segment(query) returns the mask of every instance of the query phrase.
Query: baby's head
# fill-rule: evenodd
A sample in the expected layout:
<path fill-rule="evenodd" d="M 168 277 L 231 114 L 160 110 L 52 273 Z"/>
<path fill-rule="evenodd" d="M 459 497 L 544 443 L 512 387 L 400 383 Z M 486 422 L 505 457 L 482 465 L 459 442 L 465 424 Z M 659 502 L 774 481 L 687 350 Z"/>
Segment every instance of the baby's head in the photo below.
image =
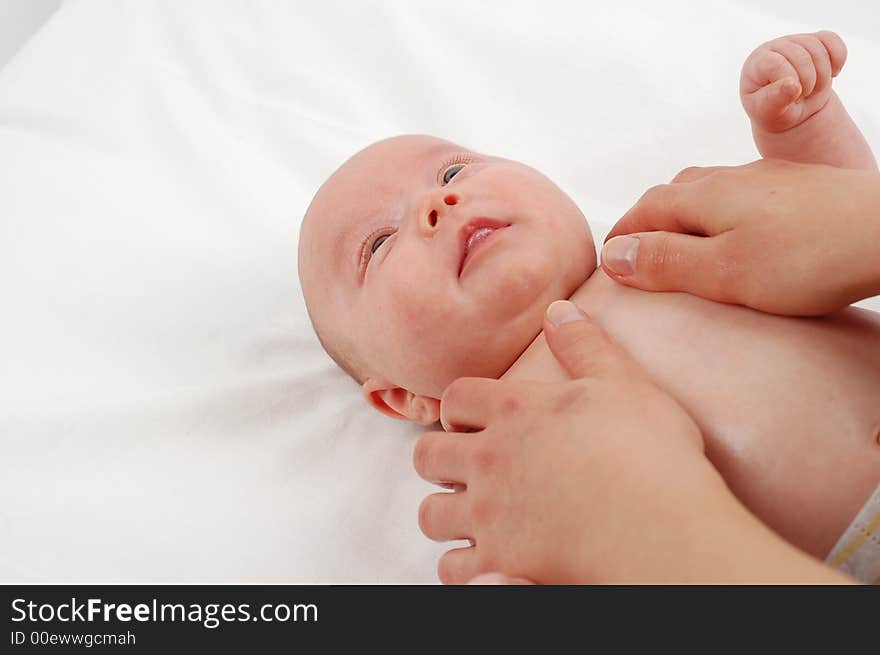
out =
<path fill-rule="evenodd" d="M 301 228 L 298 265 L 303 292 L 312 323 L 327 352 L 362 385 L 369 402 L 386 414 L 427 424 L 438 420 L 439 399 L 448 383 L 461 376 L 500 377 L 541 331 L 544 312 L 552 301 L 568 297 L 596 269 L 595 251 L 587 221 L 572 200 L 544 175 L 520 163 L 473 152 L 435 137 L 407 135 L 380 141 L 355 154 L 324 182 L 309 206 Z"/>

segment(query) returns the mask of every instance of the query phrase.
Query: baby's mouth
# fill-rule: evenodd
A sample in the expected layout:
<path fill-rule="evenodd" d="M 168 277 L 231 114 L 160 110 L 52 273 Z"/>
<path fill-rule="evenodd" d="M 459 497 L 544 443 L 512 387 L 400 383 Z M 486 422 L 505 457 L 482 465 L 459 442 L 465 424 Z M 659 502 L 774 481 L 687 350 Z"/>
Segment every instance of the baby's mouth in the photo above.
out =
<path fill-rule="evenodd" d="M 458 276 L 461 277 L 463 270 L 472 257 L 481 247 L 496 231 L 511 226 L 509 223 L 483 217 L 478 217 L 470 221 L 459 230 L 460 260 L 458 272 Z"/>

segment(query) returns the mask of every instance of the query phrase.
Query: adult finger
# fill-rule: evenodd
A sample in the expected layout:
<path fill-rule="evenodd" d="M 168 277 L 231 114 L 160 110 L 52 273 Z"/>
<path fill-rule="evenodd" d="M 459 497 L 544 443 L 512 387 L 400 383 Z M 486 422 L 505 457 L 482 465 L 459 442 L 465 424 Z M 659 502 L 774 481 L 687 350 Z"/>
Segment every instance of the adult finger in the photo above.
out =
<path fill-rule="evenodd" d="M 524 578 L 520 578 L 512 577 L 502 573 L 496 572 L 491 572 L 478 575 L 468 581 L 467 585 L 535 585 L 535 582 Z"/>
<path fill-rule="evenodd" d="M 710 234 L 712 227 L 703 218 L 704 212 L 700 211 L 703 192 L 701 179 L 692 182 L 658 185 L 647 190 L 633 207 L 621 217 L 605 238 L 606 242 L 617 236 L 639 232 L 660 231 L 674 232 L 686 234 Z"/>
<path fill-rule="evenodd" d="M 472 432 L 484 429 L 495 413 L 495 409 L 500 395 L 498 389 L 502 382 L 493 379 L 468 377 L 463 377 L 455 380 L 445 389 L 440 401 L 440 418 L 443 428 L 448 431 Z"/>
<path fill-rule="evenodd" d="M 446 541 L 469 538 L 472 534 L 472 528 L 470 522 L 466 496 L 467 492 L 441 492 L 429 495 L 420 504 L 418 515 L 418 521 L 421 531 L 429 538 L 435 541 Z"/>
<path fill-rule="evenodd" d="M 605 272 L 617 282 L 649 291 L 683 291 L 722 301 L 726 300 L 728 290 L 724 283 L 731 279 L 719 250 L 719 237 L 704 237 L 664 232 L 650 232 L 617 237 L 604 244 L 601 254 L 601 264 Z"/>
<path fill-rule="evenodd" d="M 413 465 L 419 476 L 427 481 L 435 483 L 457 483 L 466 484 L 466 462 L 468 458 L 468 451 L 471 444 L 467 436 L 458 433 L 442 432 L 430 432 L 424 434 L 417 442 L 413 452 Z"/>
<path fill-rule="evenodd" d="M 681 170 L 671 181 L 672 184 L 691 182 L 698 180 L 723 170 L 729 169 L 729 166 L 714 166 L 702 167 L 692 166 Z"/>
<path fill-rule="evenodd" d="M 573 379 L 602 376 L 621 369 L 628 364 L 629 358 L 610 338 L 601 327 L 594 322 L 575 304 L 569 301 L 561 300 L 553 303 L 548 307 L 544 322 L 544 332 L 548 345 L 559 363 Z"/>
<path fill-rule="evenodd" d="M 443 584 L 462 585 L 466 583 L 479 573 L 479 565 L 475 546 L 457 548 L 446 552 L 438 562 L 438 577 Z"/>

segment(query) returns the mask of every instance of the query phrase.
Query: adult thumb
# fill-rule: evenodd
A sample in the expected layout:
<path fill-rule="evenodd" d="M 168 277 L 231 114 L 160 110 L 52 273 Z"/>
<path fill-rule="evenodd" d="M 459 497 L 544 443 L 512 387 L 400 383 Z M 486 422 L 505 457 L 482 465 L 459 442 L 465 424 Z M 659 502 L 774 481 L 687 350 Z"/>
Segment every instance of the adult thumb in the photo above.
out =
<path fill-rule="evenodd" d="M 569 301 L 561 300 L 552 303 L 547 310 L 544 322 L 544 334 L 550 349 L 560 364 L 572 378 L 601 377 L 621 368 L 629 361 L 628 357 L 610 338 L 601 327 L 592 320 L 575 304 Z"/>
<path fill-rule="evenodd" d="M 534 581 L 523 578 L 512 577 L 502 573 L 496 572 L 491 572 L 478 575 L 471 579 L 467 584 L 470 585 L 536 585 Z"/>
<path fill-rule="evenodd" d="M 601 257 L 602 268 L 612 279 L 626 285 L 652 291 L 682 291 L 712 298 L 717 285 L 712 284 L 717 267 L 716 238 L 657 231 L 614 237 L 603 246 Z"/>

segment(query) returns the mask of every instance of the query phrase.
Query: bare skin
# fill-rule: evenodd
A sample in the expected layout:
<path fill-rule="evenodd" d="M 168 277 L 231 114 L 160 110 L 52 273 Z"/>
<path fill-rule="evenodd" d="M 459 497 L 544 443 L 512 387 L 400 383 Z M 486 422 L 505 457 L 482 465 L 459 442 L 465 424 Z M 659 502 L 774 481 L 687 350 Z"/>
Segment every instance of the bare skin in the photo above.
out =
<path fill-rule="evenodd" d="M 875 409 L 880 385 L 880 318 L 874 313 L 850 307 L 825 318 L 805 319 L 780 318 L 731 305 L 705 304 L 692 296 L 675 293 L 649 297 L 614 284 L 602 271 L 598 271 L 570 298 L 591 313 L 659 384 L 682 403 L 701 428 L 708 455 L 734 493 L 762 520 L 791 542 L 817 557 L 824 557 L 862 503 L 880 481 L 880 409 Z M 876 171 L 876 159 L 832 87 L 832 78 L 840 72 L 846 60 L 846 46 L 835 33 L 821 32 L 778 38 L 755 49 L 743 66 L 740 89 L 742 102 L 750 118 L 756 144 L 764 157 Z M 504 377 L 518 379 L 550 374 L 565 375 L 540 337 Z M 803 451 L 819 447 L 826 454 L 815 462 Z M 681 286 L 692 285 L 698 272 L 690 270 Z M 706 173 L 684 172 L 681 182 Z M 825 441 L 835 433 L 833 448 Z M 808 514 L 791 510 L 809 507 Z M 613 234 L 628 231 L 618 226 Z"/>
<path fill-rule="evenodd" d="M 880 425 L 880 316 L 854 307 L 825 318 L 799 319 L 774 316 L 737 306 L 711 302 L 683 293 L 654 294 L 619 286 L 598 269 L 570 299 L 592 316 L 637 363 L 690 413 L 703 433 L 707 455 L 732 490 L 748 508 L 790 542 L 817 557 L 824 557 L 880 480 L 880 445 L 876 442 Z M 502 378 L 550 380 L 566 378 L 541 335 Z"/>
<path fill-rule="evenodd" d="M 599 269 L 570 299 L 590 313 L 693 417 L 703 433 L 708 455 L 732 490 L 749 509 L 789 541 L 818 557 L 824 557 L 880 479 L 880 408 L 876 407 L 880 384 L 880 318 L 873 313 L 851 307 L 826 318 L 806 319 L 781 318 L 730 305 L 708 303 L 687 294 L 646 295 L 615 284 Z M 756 142 L 763 156 L 876 171 L 874 156 L 830 85 L 846 61 L 846 46 L 831 32 L 777 38 L 755 50 L 744 65 L 741 81 L 742 102 L 751 118 Z M 514 379 L 543 379 L 565 375 L 541 336 L 503 377 Z M 793 81 L 796 92 L 785 98 L 783 84 Z M 815 460 L 805 451 L 815 449 L 824 454 Z"/>
<path fill-rule="evenodd" d="M 430 425 L 439 418 L 442 391 L 456 378 L 470 376 L 557 381 L 565 376 L 540 333 L 544 310 L 551 301 L 567 297 L 586 310 L 654 380 L 690 413 L 704 435 L 708 456 L 742 503 L 792 544 L 823 558 L 880 478 L 880 410 L 876 405 L 880 384 L 880 322 L 875 314 L 851 308 L 820 320 L 783 318 L 676 293 L 655 294 L 617 285 L 596 267 L 592 242 L 582 217 L 563 194 L 537 172 L 514 162 L 476 154 L 455 172 L 447 158 L 430 164 L 449 144 L 425 137 L 407 137 L 378 144 L 351 159 L 325 184 L 308 211 L 300 241 L 300 275 L 310 314 L 325 339 L 337 341 L 353 356 L 368 401 L 384 413 Z M 503 217 L 508 223 L 459 277 L 455 231 L 471 215 Z M 374 255 L 360 273 L 327 273 L 327 263 L 341 246 L 354 250 L 358 239 L 369 236 L 360 248 Z M 838 138 L 835 165 L 858 167 L 874 162 L 863 142 Z M 830 89 L 831 53 L 828 62 L 817 62 L 812 93 Z M 350 239 L 341 238 L 360 217 L 379 216 Z M 819 121 L 837 106 L 827 101 L 803 120 Z M 802 138 L 806 152 L 815 147 L 814 135 L 804 130 L 785 147 Z M 765 125 L 768 114 L 765 106 L 750 115 L 754 124 Z M 798 62 L 794 64 L 805 103 L 810 97 Z M 830 114 L 827 129 L 849 129 Z M 796 121 L 776 134 L 804 125 Z M 783 102 L 772 111 L 788 111 Z"/>
<path fill-rule="evenodd" d="M 543 332 L 551 351 L 570 378 L 559 382 L 461 377 L 446 389 L 442 399 L 441 423 L 448 432 L 429 432 L 420 438 L 414 452 L 414 469 L 426 480 L 460 480 L 464 491 L 432 494 L 420 505 L 419 524 L 425 534 L 437 540 L 467 537 L 473 545 L 446 552 L 437 566 L 440 580 L 457 585 L 487 571 L 503 571 L 507 575 L 494 577 L 495 584 L 522 584 L 530 580 L 549 584 L 704 583 L 844 583 L 847 578 L 803 553 L 767 528 L 735 498 L 704 453 L 704 440 L 693 419 L 638 366 L 601 328 L 570 301 L 555 301 L 547 310 Z M 472 426 L 465 435 L 457 426 Z"/>
<path fill-rule="evenodd" d="M 671 183 L 650 188 L 610 231 L 601 252 L 604 271 L 620 284 L 655 291 L 685 291 L 708 299 L 747 306 L 761 311 L 788 316 L 825 316 L 880 292 L 877 246 L 880 241 L 880 222 L 874 212 L 880 205 L 880 172 L 838 168 L 820 164 L 804 164 L 775 159 L 764 159 L 737 167 L 691 167 L 680 172 Z"/>
<path fill-rule="evenodd" d="M 763 157 L 784 159 L 793 162 L 824 164 L 838 167 L 877 170 L 876 161 L 867 143 L 832 87 L 832 78 L 839 74 L 846 61 L 847 49 L 841 38 L 833 32 L 822 31 L 812 34 L 798 34 L 778 38 L 761 45 L 750 54 L 742 68 L 740 83 L 740 93 L 743 106 L 750 118 L 755 142 Z"/>

